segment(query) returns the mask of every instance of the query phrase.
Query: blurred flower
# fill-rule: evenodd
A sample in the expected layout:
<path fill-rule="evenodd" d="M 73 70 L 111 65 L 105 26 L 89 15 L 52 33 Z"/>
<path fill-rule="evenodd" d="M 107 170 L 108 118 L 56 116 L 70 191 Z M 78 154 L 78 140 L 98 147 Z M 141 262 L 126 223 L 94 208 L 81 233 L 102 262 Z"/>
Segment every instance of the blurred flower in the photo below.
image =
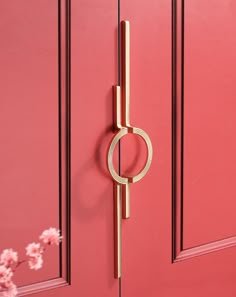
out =
<path fill-rule="evenodd" d="M 52 227 L 44 231 L 43 232 L 40 236 L 39 238 L 45 243 L 49 245 L 54 245 L 52 244 L 58 245 L 62 238 L 62 236 L 60 236 L 60 231 L 57 229 Z"/>
<path fill-rule="evenodd" d="M 43 251 L 41 247 L 40 243 L 33 243 L 35 242 L 28 244 L 26 248 L 26 255 L 31 257 L 35 257 L 40 256 Z"/>
<path fill-rule="evenodd" d="M 18 256 L 17 252 L 13 251 L 13 249 L 5 249 L 0 256 L 0 263 L 6 266 L 7 267 L 14 263 L 15 261 L 15 264 L 18 260 Z"/>
<path fill-rule="evenodd" d="M 42 256 L 40 255 L 32 257 L 31 257 L 28 262 L 30 269 L 38 270 L 38 269 L 42 268 L 43 260 Z"/>
<path fill-rule="evenodd" d="M 15 271 L 23 262 L 28 262 L 29 268 L 35 270 L 42 268 L 43 263 L 43 259 L 42 255 L 45 251 L 45 246 L 38 243 L 33 242 L 26 246 L 26 254 L 29 258 L 19 261 L 18 258 L 18 253 L 11 249 L 5 249 L 0 255 L 0 297 L 17 297 L 17 289 L 16 285 L 12 282 L 12 278 Z M 52 227 L 43 231 L 39 238 L 46 244 L 51 245 L 58 245 L 62 238 L 58 229 Z"/>
<path fill-rule="evenodd" d="M 2 286 L 11 281 L 12 275 L 13 277 L 13 273 L 11 269 L 12 268 L 8 268 L 3 265 L 0 265 L 0 286 Z"/>
<path fill-rule="evenodd" d="M 11 279 L 13 275 L 11 268 L 8 268 L 3 265 L 0 265 L 0 297 L 15 297 L 17 294 L 17 290 L 15 285 L 12 281 Z"/>
<path fill-rule="evenodd" d="M 43 250 L 40 244 L 41 243 L 30 243 L 26 248 L 26 255 L 30 257 L 30 258 L 28 261 L 28 262 L 30 269 L 38 270 L 39 269 L 42 267 L 43 260 L 42 256 Z"/>
<path fill-rule="evenodd" d="M 0 289 L 2 289 L 0 292 L 0 297 L 13 297 L 17 296 L 17 292 L 18 294 L 16 286 L 13 282 L 10 282 L 7 287 L 8 288 L 4 287 Z"/>

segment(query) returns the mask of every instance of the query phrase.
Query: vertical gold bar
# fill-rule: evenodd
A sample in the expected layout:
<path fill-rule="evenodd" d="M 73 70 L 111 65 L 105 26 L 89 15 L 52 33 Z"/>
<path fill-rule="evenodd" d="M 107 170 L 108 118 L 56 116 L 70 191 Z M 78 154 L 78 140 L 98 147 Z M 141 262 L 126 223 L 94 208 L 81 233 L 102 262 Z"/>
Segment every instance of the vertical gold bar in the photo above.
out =
<path fill-rule="evenodd" d="M 122 217 L 121 210 L 121 185 L 120 185 L 115 182 L 114 183 L 114 274 L 115 278 L 120 278 L 121 276 L 121 215 Z"/>
<path fill-rule="evenodd" d="M 122 100 L 122 125 L 125 127 L 131 127 L 130 124 L 130 21 L 122 21 L 121 24 L 121 62 L 122 60 L 121 67 L 121 80 Z M 130 186 L 131 185 L 127 184 L 122 186 L 122 217 L 127 220 L 130 216 Z"/>
<path fill-rule="evenodd" d="M 122 46 L 121 53 L 122 57 L 121 58 L 122 63 L 121 64 L 121 76 L 122 104 L 122 123 L 124 127 L 130 127 L 130 25 L 129 21 L 122 21 L 121 24 L 121 48 Z"/>
<path fill-rule="evenodd" d="M 121 123 L 121 90 L 120 86 L 116 85 L 117 86 L 113 86 L 113 90 L 114 106 L 114 124 L 116 129 L 120 129 L 122 128 Z"/>
<path fill-rule="evenodd" d="M 129 183 L 127 184 L 122 185 L 122 217 L 123 219 L 127 219 L 130 218 L 130 185 Z"/>

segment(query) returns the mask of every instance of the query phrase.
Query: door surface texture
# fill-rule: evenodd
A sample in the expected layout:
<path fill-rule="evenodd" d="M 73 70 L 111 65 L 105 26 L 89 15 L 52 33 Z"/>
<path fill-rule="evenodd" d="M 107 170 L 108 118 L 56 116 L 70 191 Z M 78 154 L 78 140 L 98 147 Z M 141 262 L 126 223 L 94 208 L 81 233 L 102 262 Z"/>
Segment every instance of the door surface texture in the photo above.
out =
<path fill-rule="evenodd" d="M 236 124 L 235 112 L 236 108 L 236 2 L 231 0 L 33 0 L 0 0 L 0 193 L 1 205 L 0 228 L 1 233 L 0 252 L 9 248 L 19 251 L 19 260 L 24 260 L 26 244 L 38 241 L 42 231 L 51 227 L 59 229 L 63 238 L 59 245 L 52 246 L 45 251 L 43 267 L 37 271 L 29 269 L 27 263 L 23 263 L 14 271 L 14 282 L 17 286 L 18 296 L 63 297 L 236 297 L 236 225 L 235 212 L 236 142 L 234 137 Z M 134 180 L 143 168 L 148 169 L 143 179 Z M 118 177 L 118 182 L 110 169 L 112 162 Z M 0 286 L 2 279 L 0 262 Z"/>

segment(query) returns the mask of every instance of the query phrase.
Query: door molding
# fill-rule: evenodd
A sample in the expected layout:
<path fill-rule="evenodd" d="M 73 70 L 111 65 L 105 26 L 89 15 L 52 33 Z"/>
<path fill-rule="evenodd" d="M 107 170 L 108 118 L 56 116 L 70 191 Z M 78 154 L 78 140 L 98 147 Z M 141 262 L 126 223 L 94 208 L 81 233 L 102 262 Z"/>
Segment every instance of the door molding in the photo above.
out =
<path fill-rule="evenodd" d="M 69 0 L 59 0 L 57 5 L 58 15 L 58 138 L 59 140 L 58 145 L 59 155 L 58 166 L 59 170 L 58 175 L 58 182 L 59 192 L 58 207 L 59 211 L 58 215 L 59 225 L 63 239 L 59 247 L 59 274 L 57 278 L 51 279 L 29 285 L 18 287 L 19 296 L 22 296 L 46 290 L 69 285 L 71 280 L 71 242 L 70 238 L 71 230 L 71 203 L 70 186 L 71 182 L 70 171 L 70 137 L 71 131 L 70 116 L 71 112 L 70 107 L 70 53 L 71 1 Z"/>
<path fill-rule="evenodd" d="M 185 38 L 184 34 L 185 30 L 185 0 L 172 0 L 172 262 L 176 262 L 222 249 L 236 245 L 236 236 L 222 239 L 185 249 L 183 247 L 183 240 L 184 236 L 183 227 L 184 215 L 183 211 L 184 199 L 184 117 L 184 104 L 185 100 L 184 95 L 184 66 L 185 44 Z"/>

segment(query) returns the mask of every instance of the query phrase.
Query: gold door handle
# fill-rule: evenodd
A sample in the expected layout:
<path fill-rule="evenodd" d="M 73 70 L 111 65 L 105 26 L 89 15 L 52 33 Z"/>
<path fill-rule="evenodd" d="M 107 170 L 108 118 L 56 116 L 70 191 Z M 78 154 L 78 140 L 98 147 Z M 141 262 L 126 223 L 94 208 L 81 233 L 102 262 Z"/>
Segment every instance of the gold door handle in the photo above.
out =
<path fill-rule="evenodd" d="M 131 126 L 130 121 L 130 25 L 129 21 L 121 21 L 121 28 L 121 86 L 114 86 L 113 90 L 115 114 L 115 122 L 116 132 L 111 141 L 108 151 L 108 157 L 107 159 L 108 169 L 114 181 L 114 213 L 115 215 L 114 222 L 115 262 L 115 277 L 118 278 L 121 276 L 121 218 L 126 219 L 130 217 L 130 183 L 135 183 L 144 177 L 149 170 L 152 160 L 153 153 L 151 140 L 147 134 L 142 129 Z M 116 145 L 122 137 L 130 133 L 136 134 L 142 137 L 146 145 L 148 154 L 145 166 L 136 176 L 129 177 L 121 176 L 115 171 L 113 164 L 113 153 Z"/>

